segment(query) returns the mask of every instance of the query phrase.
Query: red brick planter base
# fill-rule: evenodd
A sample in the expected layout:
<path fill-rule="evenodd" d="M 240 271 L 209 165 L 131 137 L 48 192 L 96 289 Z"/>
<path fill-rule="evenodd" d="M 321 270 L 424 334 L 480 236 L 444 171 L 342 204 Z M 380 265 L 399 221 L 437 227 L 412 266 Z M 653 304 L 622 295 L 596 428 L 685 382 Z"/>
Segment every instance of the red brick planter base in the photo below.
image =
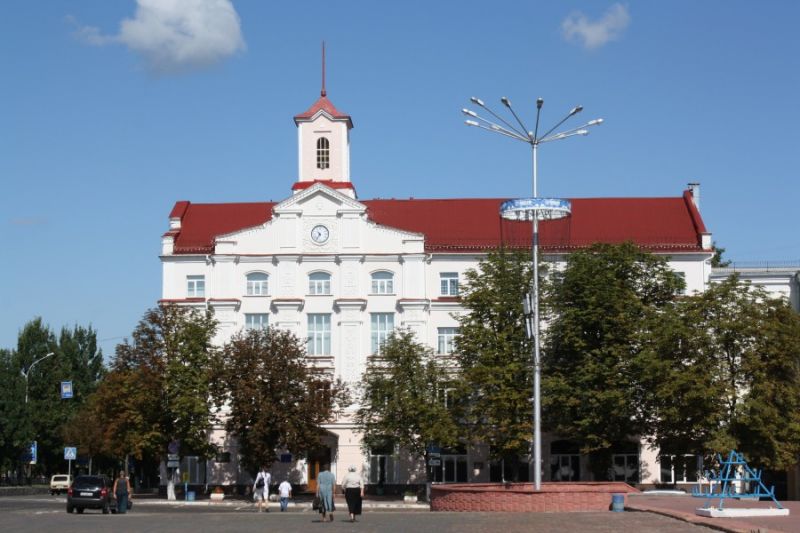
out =
<path fill-rule="evenodd" d="M 624 494 L 627 504 L 627 494 L 638 490 L 623 482 L 560 482 L 556 483 L 542 483 L 540 492 L 534 491 L 531 483 L 500 484 L 496 483 L 486 483 L 435 485 L 431 487 L 431 511 L 536 512 L 561 512 L 604 511 L 610 509 L 613 494 Z"/>

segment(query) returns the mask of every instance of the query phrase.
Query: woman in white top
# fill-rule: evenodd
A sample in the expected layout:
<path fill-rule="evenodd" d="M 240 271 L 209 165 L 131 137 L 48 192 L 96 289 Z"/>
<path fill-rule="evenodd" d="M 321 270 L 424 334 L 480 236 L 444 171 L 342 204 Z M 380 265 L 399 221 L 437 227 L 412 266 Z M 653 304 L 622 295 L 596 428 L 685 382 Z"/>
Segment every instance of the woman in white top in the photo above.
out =
<path fill-rule="evenodd" d="M 348 507 L 351 522 L 356 522 L 356 515 L 361 515 L 362 511 L 362 501 L 364 494 L 364 486 L 362 478 L 356 471 L 356 467 L 351 465 L 348 470 L 342 481 L 342 486 L 345 492 L 345 496 Z"/>

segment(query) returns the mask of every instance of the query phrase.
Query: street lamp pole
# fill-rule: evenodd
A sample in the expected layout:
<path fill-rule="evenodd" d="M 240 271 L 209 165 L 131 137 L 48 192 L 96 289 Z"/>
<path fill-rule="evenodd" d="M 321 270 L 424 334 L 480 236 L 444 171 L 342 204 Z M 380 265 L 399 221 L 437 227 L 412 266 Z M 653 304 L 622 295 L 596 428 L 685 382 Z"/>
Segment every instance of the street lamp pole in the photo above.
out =
<path fill-rule="evenodd" d="M 35 365 L 45 359 L 49 357 L 54 355 L 54 352 L 50 352 L 45 355 L 35 360 L 28 366 L 27 370 L 20 370 L 21 374 L 25 380 L 25 403 L 27 406 L 28 400 L 28 377 L 30 372 Z"/>
<path fill-rule="evenodd" d="M 539 246 L 539 221 L 560 218 L 570 215 L 571 205 L 568 200 L 552 198 L 539 198 L 538 193 L 538 148 L 541 143 L 559 140 L 578 135 L 584 136 L 589 133 L 587 128 L 601 124 L 604 119 L 594 119 L 578 127 L 554 133 L 568 119 L 582 111 L 582 106 L 576 106 L 560 121 L 540 137 L 538 133 L 541 110 L 545 101 L 541 98 L 536 99 L 536 123 L 533 131 L 528 130 L 512 107 L 508 98 L 502 97 L 501 102 L 510 112 L 521 129 L 511 124 L 493 111 L 480 98 L 472 97 L 471 101 L 492 115 L 501 124 L 483 117 L 468 109 L 461 109 L 464 114 L 477 120 L 468 119 L 464 122 L 468 125 L 479 128 L 530 144 L 532 152 L 532 198 L 511 200 L 501 204 L 501 217 L 518 221 L 532 221 L 532 285 L 531 292 L 525 296 L 524 305 L 528 335 L 533 341 L 533 439 L 534 487 L 537 491 L 541 489 L 541 415 L 540 384 L 541 378 L 538 250 Z"/>

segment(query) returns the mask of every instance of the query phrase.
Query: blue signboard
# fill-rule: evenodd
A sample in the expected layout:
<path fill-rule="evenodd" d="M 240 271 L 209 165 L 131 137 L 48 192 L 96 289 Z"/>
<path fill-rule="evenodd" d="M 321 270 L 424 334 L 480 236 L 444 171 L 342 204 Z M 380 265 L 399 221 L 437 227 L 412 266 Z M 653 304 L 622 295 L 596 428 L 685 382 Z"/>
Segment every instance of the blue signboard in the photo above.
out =
<path fill-rule="evenodd" d="M 61 381 L 61 399 L 69 399 L 73 398 L 73 386 L 72 381 Z"/>
<path fill-rule="evenodd" d="M 37 463 L 38 455 L 38 445 L 37 441 L 33 441 L 30 445 L 29 450 L 29 464 L 33 465 Z"/>
<path fill-rule="evenodd" d="M 292 454 L 290 453 L 284 453 L 280 454 L 280 462 L 283 463 L 291 463 L 292 461 Z"/>
<path fill-rule="evenodd" d="M 64 450 L 64 459 L 67 460 L 75 460 L 77 456 L 77 448 L 75 447 L 65 447 Z"/>

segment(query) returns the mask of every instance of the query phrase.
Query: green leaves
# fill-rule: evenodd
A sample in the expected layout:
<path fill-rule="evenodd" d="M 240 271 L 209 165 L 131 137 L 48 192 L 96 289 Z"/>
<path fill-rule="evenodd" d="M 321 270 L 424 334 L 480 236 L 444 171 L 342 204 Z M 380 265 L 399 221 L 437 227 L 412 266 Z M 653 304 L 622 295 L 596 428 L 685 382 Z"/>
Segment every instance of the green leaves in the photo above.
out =
<path fill-rule="evenodd" d="M 339 414 L 350 402 L 348 389 L 339 381 L 333 382 L 309 366 L 303 342 L 288 331 L 270 327 L 266 329 L 251 330 L 237 334 L 229 341 L 216 359 L 214 366 L 213 393 L 218 405 L 224 405 L 229 412 L 225 421 L 225 428 L 238 438 L 245 465 L 252 471 L 274 462 L 278 451 L 287 449 L 299 456 L 318 446 L 324 432 L 323 425 Z"/>
<path fill-rule="evenodd" d="M 458 429 L 452 413 L 446 405 L 445 398 L 449 386 L 448 369 L 433 354 L 431 350 L 416 341 L 413 332 L 406 330 L 396 330 L 389 335 L 378 354 L 369 359 L 361 381 L 361 402 L 355 417 L 356 424 L 364 434 L 364 446 L 369 447 L 380 447 L 388 440 L 407 450 L 419 459 L 424 456 L 427 445 L 434 442 L 444 446 L 454 445 L 457 441 Z"/>
<path fill-rule="evenodd" d="M 489 444 L 494 457 L 513 459 L 528 452 L 532 433 L 532 344 L 527 337 L 522 305 L 523 297 L 531 286 L 530 258 L 527 254 L 502 249 L 489 255 L 476 270 L 468 270 L 465 275 L 466 282 L 462 288 L 462 304 L 467 312 L 457 318 L 461 327 L 456 342 L 456 359 L 461 370 L 460 378 L 456 388 L 460 409 L 458 414 L 464 426 L 465 437 L 471 442 Z"/>

